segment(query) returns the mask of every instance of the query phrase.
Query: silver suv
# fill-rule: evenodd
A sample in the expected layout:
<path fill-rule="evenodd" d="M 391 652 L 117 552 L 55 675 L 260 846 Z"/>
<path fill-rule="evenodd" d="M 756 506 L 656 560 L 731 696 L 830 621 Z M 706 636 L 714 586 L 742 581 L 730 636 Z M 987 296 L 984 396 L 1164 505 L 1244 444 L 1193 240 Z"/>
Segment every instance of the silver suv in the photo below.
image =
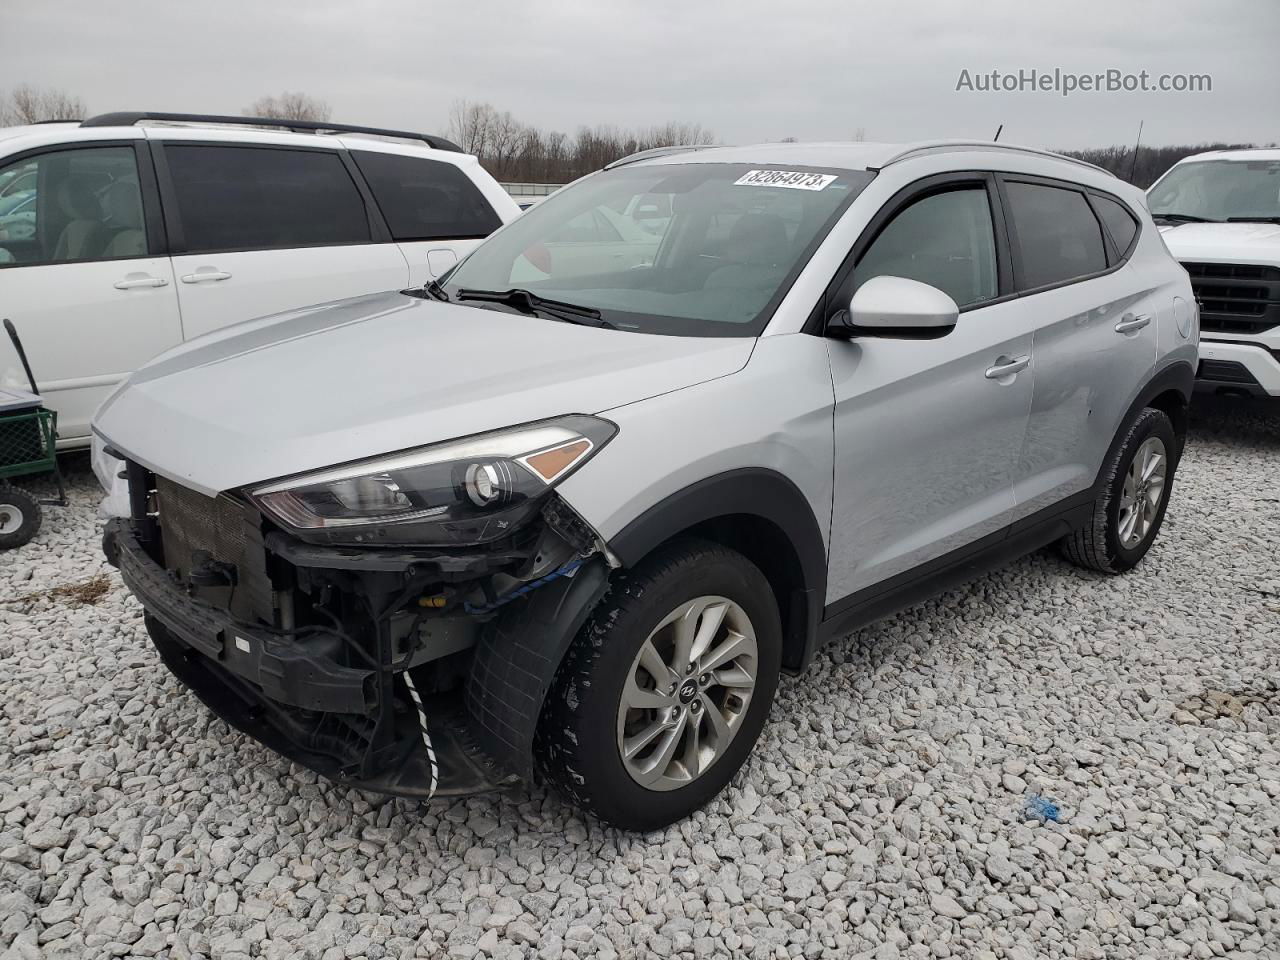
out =
<path fill-rule="evenodd" d="M 102 408 L 94 425 L 128 476 L 132 515 L 109 524 L 104 549 L 146 609 L 146 626 L 165 663 L 222 718 L 296 761 L 340 782 L 415 798 L 466 794 L 541 774 L 593 815 L 625 828 L 654 829 L 689 814 L 722 790 L 747 757 L 765 722 L 780 674 L 801 672 L 823 643 L 998 563 L 1056 541 L 1074 563 L 1117 574 L 1140 562 L 1160 528 L 1181 451 L 1197 359 L 1197 314 L 1188 277 L 1166 250 L 1137 190 L 1082 162 L 1004 144 L 915 144 L 782 144 L 651 153 L 621 161 L 557 193 L 489 238 L 437 284 L 309 308 L 224 329 L 162 356 L 135 374 Z"/>

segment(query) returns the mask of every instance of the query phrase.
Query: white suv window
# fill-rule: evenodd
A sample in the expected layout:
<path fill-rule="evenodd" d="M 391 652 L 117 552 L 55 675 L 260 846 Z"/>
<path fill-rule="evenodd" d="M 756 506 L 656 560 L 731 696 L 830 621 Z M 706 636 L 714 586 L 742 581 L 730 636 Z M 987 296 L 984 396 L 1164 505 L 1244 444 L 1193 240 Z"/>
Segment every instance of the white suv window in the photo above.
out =
<path fill-rule="evenodd" d="M 890 275 L 927 283 L 947 293 L 961 308 L 997 297 L 998 290 L 995 243 L 990 207 L 985 187 L 977 186 L 928 195 L 902 210 L 883 229 L 865 252 L 854 270 L 854 290 L 875 276 Z"/>
<path fill-rule="evenodd" d="M 338 154 L 334 151 L 168 144 L 163 148 L 176 197 L 187 252 L 235 251 L 334 245 L 371 242 L 371 233 L 363 198 Z"/>
<path fill-rule="evenodd" d="M 134 149 L 128 146 L 58 150 L 21 160 L 0 169 L 0 182 L 6 189 L 0 197 L 0 266 L 23 266 L 144 256 L 148 249 Z"/>
<path fill-rule="evenodd" d="M 351 155 L 366 180 L 395 240 L 401 242 L 424 240 L 469 239 L 484 238 L 502 225 L 501 220 L 475 184 L 463 171 L 453 164 L 421 158 L 368 151 L 351 151 Z"/>

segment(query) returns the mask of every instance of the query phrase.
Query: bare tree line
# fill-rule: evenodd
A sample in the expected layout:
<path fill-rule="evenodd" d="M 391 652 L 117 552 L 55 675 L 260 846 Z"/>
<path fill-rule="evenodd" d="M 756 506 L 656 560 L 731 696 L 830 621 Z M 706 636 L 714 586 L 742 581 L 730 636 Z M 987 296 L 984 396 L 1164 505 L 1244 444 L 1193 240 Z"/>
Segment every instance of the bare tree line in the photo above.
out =
<path fill-rule="evenodd" d="M 7 93 L 0 92 L 0 126 L 31 124 L 55 120 L 78 120 L 86 118 L 87 110 L 84 101 L 61 90 L 48 88 L 44 89 L 22 84 Z"/>
<path fill-rule="evenodd" d="M 1254 144 L 1201 143 L 1203 144 L 1154 147 L 1141 146 L 1135 153 L 1135 147 L 1119 145 L 1078 150 L 1062 150 L 1058 152 L 1096 165 L 1111 172 L 1119 178 L 1146 189 L 1175 163 L 1188 156 L 1205 151 L 1247 148 Z"/>
<path fill-rule="evenodd" d="M 332 108 L 327 101 L 299 92 L 286 92 L 279 95 L 269 95 L 261 97 L 242 110 L 242 116 L 317 122 L 325 122 L 331 120 Z"/>
<path fill-rule="evenodd" d="M 490 103 L 455 100 L 448 111 L 448 135 L 466 151 L 475 155 L 498 180 L 558 183 L 573 180 L 623 156 L 654 147 L 715 142 L 714 133 L 697 123 L 675 122 L 631 131 L 609 125 L 581 126 L 573 136 L 557 131 L 544 131 L 520 121 L 509 111 L 499 111 Z M 1187 156 L 1204 151 L 1245 147 L 1251 144 L 1204 143 L 1195 145 L 1143 146 L 1135 154 L 1133 146 L 1120 145 L 1059 151 L 1099 166 L 1140 187 L 1147 188 L 1173 164 Z M 84 100 L 63 90 L 22 84 L 7 92 L 0 91 L 0 126 L 83 119 L 89 114 Z M 332 108 L 327 101 L 304 93 L 287 91 L 280 94 L 263 96 L 242 110 L 242 115 L 320 122 L 331 120 Z M 858 128 L 853 140 L 864 140 L 865 128 Z"/>
<path fill-rule="evenodd" d="M 660 146 L 689 145 L 715 142 L 714 133 L 697 123 L 671 122 L 649 128 L 630 130 L 607 125 L 583 126 L 572 136 L 559 131 L 544 131 L 520 121 L 509 111 L 498 111 L 492 104 L 455 100 L 449 111 L 448 134 L 465 152 L 477 155 L 488 171 L 501 181 L 562 183 L 575 179 L 629 154 Z"/>

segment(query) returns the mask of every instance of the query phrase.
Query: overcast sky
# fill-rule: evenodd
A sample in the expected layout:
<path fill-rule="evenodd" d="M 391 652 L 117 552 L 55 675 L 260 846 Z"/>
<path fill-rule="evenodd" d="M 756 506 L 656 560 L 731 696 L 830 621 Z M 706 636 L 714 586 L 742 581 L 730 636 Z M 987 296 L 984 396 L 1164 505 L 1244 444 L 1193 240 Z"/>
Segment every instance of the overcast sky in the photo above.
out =
<path fill-rule="evenodd" d="M 866 139 L 895 141 L 933 137 L 990 137 L 1002 122 L 1005 140 L 1055 148 L 1131 143 L 1140 120 L 1146 120 L 1144 142 L 1280 141 L 1280 3 L 1275 0 L 1079 0 L 1069 3 L 987 0 L 908 2 L 901 0 L 738 0 L 698 3 L 693 0 L 393 0 L 278 2 L 270 0 L 45 0 L 3 4 L 0 92 L 20 83 L 57 87 L 82 97 L 93 112 L 128 109 L 237 113 L 260 95 L 298 89 L 331 102 L 334 120 L 444 132 L 449 104 L 456 98 L 487 101 L 533 125 L 571 132 L 584 123 L 644 126 L 674 120 L 699 122 L 728 144 L 775 139 L 850 139 L 861 129 Z M 956 91 L 962 69 L 976 74 L 1019 69 L 1089 73 L 1108 70 L 1212 76 L 1212 93 L 991 93 Z"/>

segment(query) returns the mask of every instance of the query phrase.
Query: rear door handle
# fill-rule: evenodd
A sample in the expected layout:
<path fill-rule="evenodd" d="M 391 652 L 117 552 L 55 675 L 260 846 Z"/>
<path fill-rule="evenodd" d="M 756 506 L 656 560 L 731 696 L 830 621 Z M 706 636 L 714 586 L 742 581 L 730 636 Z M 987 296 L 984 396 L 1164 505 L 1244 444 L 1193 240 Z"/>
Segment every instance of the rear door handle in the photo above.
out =
<path fill-rule="evenodd" d="M 1151 315 L 1140 315 L 1126 314 L 1122 318 L 1115 326 L 1115 331 L 1122 334 L 1139 330 L 1148 325 L 1151 321 Z"/>
<path fill-rule="evenodd" d="M 231 273 L 212 268 L 200 267 L 194 272 L 181 277 L 182 282 L 190 284 L 198 283 L 208 281 L 219 281 L 231 278 Z"/>
<path fill-rule="evenodd" d="M 131 273 L 113 284 L 114 288 L 120 290 L 127 290 L 136 288 L 159 287 L 167 286 L 168 281 L 162 278 L 140 273 Z"/>
<path fill-rule="evenodd" d="M 997 359 L 996 364 L 988 368 L 984 374 L 987 379 L 998 380 L 1013 376 L 1024 370 L 1030 365 L 1031 357 L 1027 356 L 1011 359 L 1003 356 Z"/>

